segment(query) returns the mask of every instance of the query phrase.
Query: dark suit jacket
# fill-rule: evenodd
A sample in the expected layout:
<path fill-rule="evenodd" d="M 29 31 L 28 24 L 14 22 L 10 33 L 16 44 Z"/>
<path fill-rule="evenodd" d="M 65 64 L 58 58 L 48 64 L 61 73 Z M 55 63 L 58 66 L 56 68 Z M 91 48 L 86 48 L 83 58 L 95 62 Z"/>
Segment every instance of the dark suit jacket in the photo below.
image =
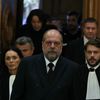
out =
<path fill-rule="evenodd" d="M 19 68 L 15 81 L 13 89 L 12 94 L 11 100 L 75 100 L 74 97 L 73 89 L 74 87 L 74 77 L 77 73 L 78 69 L 78 65 L 77 64 L 62 57 L 60 57 L 57 63 L 54 73 L 55 73 L 53 83 L 51 84 L 48 83 L 45 60 L 44 59 L 43 54 L 39 55 L 38 55 L 23 59 L 19 67 Z"/>
<path fill-rule="evenodd" d="M 65 48 L 64 46 L 65 51 L 64 49 L 63 56 L 64 56 L 72 60 L 73 61 L 74 61 L 82 65 L 83 64 L 85 63 L 85 59 L 84 48 L 84 43 L 83 38 L 79 38 L 79 39 L 73 41 L 69 43 L 68 44 Z"/>
<path fill-rule="evenodd" d="M 75 92 L 77 97 L 76 96 L 77 100 L 85 100 L 86 96 L 87 87 L 88 75 L 89 71 L 86 65 L 85 65 L 81 67 L 80 68 L 79 73 L 77 75 L 79 76 L 76 76 L 78 80 L 76 84 L 77 91 Z M 96 70 L 96 74 L 98 79 L 99 85 L 100 87 L 100 68 L 99 66 Z"/>
<path fill-rule="evenodd" d="M 0 89 L 1 93 L 1 100 L 9 100 L 9 79 L 10 73 L 9 75 L 8 71 L 4 70 L 2 72 L 1 85 Z"/>
<path fill-rule="evenodd" d="M 2 89 L 1 91 L 2 88 L 1 83 L 2 85 L 3 73 L 3 69 L 1 63 L 0 65 L 0 100 L 4 100 L 1 98 L 2 96 Z"/>

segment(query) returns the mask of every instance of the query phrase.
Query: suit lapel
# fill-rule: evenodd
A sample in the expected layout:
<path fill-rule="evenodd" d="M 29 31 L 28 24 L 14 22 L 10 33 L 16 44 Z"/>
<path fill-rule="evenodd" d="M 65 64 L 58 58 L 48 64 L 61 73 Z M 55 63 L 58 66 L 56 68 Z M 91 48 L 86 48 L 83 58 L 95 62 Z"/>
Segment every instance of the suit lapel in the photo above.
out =
<path fill-rule="evenodd" d="M 79 92 L 79 96 L 81 99 L 80 100 L 82 99 L 83 100 L 84 97 L 84 100 L 85 100 L 87 89 L 87 84 L 89 71 L 86 65 L 86 63 L 84 66 L 80 67 L 79 73 L 80 71 L 79 77 L 80 77 L 78 82 L 79 88 L 80 86 Z M 96 68 L 96 73 L 98 78 L 99 84 L 100 86 L 100 66 L 97 70 Z"/>
<path fill-rule="evenodd" d="M 49 86 L 47 74 L 45 61 L 43 55 L 41 55 L 41 56 L 38 63 L 37 71 L 39 75 L 41 82 L 44 86 Z M 60 74 L 62 74 L 64 70 L 63 61 L 62 63 L 62 58 L 60 57 L 56 65 L 54 72 L 54 77 L 53 84 L 52 85 L 56 83 L 58 81 L 59 81 L 62 75 Z"/>
<path fill-rule="evenodd" d="M 64 58 L 60 57 L 57 63 L 54 71 L 54 75 L 53 82 L 52 86 L 54 86 L 58 84 L 62 78 L 61 77 L 63 76 L 65 69 L 64 71 L 65 67 L 64 64 L 63 59 Z"/>
<path fill-rule="evenodd" d="M 81 63 L 79 64 L 85 64 L 85 59 L 84 46 L 84 42 L 83 38 L 81 38 L 80 43 L 80 50 L 79 48 L 80 52 L 80 58 L 81 56 L 80 60 L 81 58 Z"/>
<path fill-rule="evenodd" d="M 44 54 L 41 54 L 39 60 L 39 62 L 37 64 L 37 72 L 39 73 L 37 73 L 39 76 L 41 82 L 44 86 L 48 86 L 47 75 L 46 66 L 45 61 L 43 55 Z"/>
<path fill-rule="evenodd" d="M 81 96 L 82 98 L 86 97 L 87 86 L 88 76 L 89 71 L 86 65 L 84 67 L 83 65 L 80 69 L 80 77 L 81 77 L 80 81 L 81 85 L 80 87 L 81 91 L 80 89 Z"/>
<path fill-rule="evenodd" d="M 98 79 L 99 85 L 100 87 L 100 65 L 96 70 L 96 74 Z"/>

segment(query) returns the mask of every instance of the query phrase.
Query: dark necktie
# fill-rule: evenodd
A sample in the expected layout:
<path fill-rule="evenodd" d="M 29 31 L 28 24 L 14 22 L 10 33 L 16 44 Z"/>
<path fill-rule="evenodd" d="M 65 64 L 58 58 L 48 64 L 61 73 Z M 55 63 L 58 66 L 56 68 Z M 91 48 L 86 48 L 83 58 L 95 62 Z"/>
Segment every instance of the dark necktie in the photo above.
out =
<path fill-rule="evenodd" d="M 54 64 L 53 63 L 49 63 L 48 65 L 49 69 L 48 74 L 48 80 L 50 84 L 53 80 L 52 81 L 53 77 L 53 70 Z"/>
<path fill-rule="evenodd" d="M 89 68 L 90 73 L 91 72 L 95 71 L 95 69 L 93 68 Z"/>

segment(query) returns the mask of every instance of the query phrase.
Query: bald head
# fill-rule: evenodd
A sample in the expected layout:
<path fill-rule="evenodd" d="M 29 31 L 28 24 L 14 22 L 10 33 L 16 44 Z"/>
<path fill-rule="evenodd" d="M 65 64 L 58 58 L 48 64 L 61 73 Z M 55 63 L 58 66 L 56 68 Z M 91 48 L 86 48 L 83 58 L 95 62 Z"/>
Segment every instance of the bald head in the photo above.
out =
<path fill-rule="evenodd" d="M 56 29 L 51 29 L 49 30 L 44 33 L 42 41 L 44 41 L 47 37 L 52 36 L 57 36 L 57 38 L 59 38 L 63 44 L 63 38 L 60 32 Z"/>

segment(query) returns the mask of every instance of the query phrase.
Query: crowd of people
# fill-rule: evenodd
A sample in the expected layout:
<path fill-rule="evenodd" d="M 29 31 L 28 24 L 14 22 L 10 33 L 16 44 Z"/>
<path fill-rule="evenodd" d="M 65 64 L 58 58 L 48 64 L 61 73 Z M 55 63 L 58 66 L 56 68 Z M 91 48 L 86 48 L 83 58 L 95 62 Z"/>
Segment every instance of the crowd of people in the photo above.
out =
<path fill-rule="evenodd" d="M 73 11 L 67 13 L 65 23 L 61 25 L 61 22 L 58 21 L 58 19 L 54 19 L 50 17 L 40 9 L 36 9 L 31 11 L 26 21 L 26 24 L 21 26 L 16 32 L 15 38 L 14 45 L 13 45 L 3 52 L 2 61 L 2 63 L 0 63 L 0 100 L 95 100 L 100 99 L 100 38 L 97 37 L 97 32 L 98 26 L 97 21 L 96 19 L 91 17 L 84 19 L 83 18 L 81 22 L 80 20 L 80 16 L 77 12 Z"/>

